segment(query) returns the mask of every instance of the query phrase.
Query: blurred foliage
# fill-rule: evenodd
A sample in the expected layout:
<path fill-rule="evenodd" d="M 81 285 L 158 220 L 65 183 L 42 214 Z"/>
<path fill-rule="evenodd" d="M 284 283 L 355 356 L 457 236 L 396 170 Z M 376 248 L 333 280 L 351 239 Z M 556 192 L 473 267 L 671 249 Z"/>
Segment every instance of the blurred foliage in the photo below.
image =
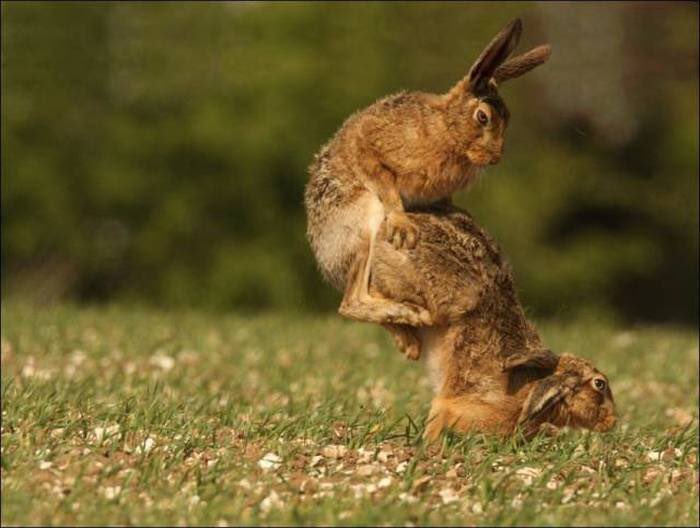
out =
<path fill-rule="evenodd" d="M 697 3 L 682 4 L 340 3 L 12 3 L 2 3 L 2 294 L 32 296 L 43 302 L 65 297 L 87 301 L 118 299 L 217 308 L 333 310 L 340 296 L 321 281 L 306 241 L 302 196 L 311 157 L 351 113 L 382 96 L 403 89 L 442 92 L 462 76 L 485 43 L 513 16 L 522 16 L 525 30 L 519 50 L 550 40 L 554 51 L 549 64 L 501 89 L 512 113 L 503 162 L 488 169 L 476 188 L 457 197 L 498 240 L 512 264 L 524 302 L 539 316 L 591 311 L 629 318 L 691 322 L 697 320 L 698 210 Z"/>

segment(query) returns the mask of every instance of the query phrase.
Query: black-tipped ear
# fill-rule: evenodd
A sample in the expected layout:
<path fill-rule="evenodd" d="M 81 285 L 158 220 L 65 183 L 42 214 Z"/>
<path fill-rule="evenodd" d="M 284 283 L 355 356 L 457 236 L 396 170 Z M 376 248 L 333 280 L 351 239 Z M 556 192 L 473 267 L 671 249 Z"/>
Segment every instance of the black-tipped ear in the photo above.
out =
<path fill-rule="evenodd" d="M 581 380 L 579 376 L 572 374 L 565 374 L 561 375 L 551 375 L 537 382 L 531 391 L 523 405 L 518 421 L 518 425 L 523 427 L 525 430 L 532 429 L 532 426 L 538 425 L 539 419 L 544 417 L 554 406 L 560 402 L 580 384 Z"/>
<path fill-rule="evenodd" d="M 478 91 L 484 88 L 493 76 L 496 70 L 509 56 L 517 45 L 519 41 L 522 30 L 522 23 L 520 19 L 515 19 L 499 32 L 483 51 L 470 69 L 467 77 L 469 81 L 469 87 L 472 92 Z"/>
<path fill-rule="evenodd" d="M 512 354 L 503 361 L 503 371 L 514 369 L 520 367 L 531 367 L 543 369 L 555 369 L 559 360 L 558 356 L 548 349 L 543 349 L 537 351 L 518 353 Z"/>
<path fill-rule="evenodd" d="M 542 64 L 548 60 L 551 54 L 551 47 L 547 44 L 536 47 L 525 53 L 512 58 L 507 61 L 498 67 L 495 72 L 493 78 L 498 83 L 523 75 L 532 69 Z"/>

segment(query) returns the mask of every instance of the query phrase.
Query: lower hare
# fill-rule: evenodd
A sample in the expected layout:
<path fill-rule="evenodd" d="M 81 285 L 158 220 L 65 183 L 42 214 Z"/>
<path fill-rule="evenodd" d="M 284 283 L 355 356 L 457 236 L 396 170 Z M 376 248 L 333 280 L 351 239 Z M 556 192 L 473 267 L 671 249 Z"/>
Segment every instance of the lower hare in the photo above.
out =
<path fill-rule="evenodd" d="M 425 433 L 426 439 L 435 440 L 446 427 L 462 432 L 475 431 L 510 435 L 520 428 L 526 437 L 532 436 L 543 425 L 580 427 L 601 431 L 610 430 L 616 421 L 612 394 L 606 378 L 586 360 L 566 355 L 560 357 L 545 349 L 536 330 L 528 321 L 516 294 L 510 271 L 494 241 L 476 224 L 468 213 L 448 204 L 410 213 L 411 219 L 420 230 L 420 241 L 414 249 L 397 250 L 381 236 L 377 245 L 372 267 L 370 290 L 403 302 L 419 302 L 427 306 L 436 319 L 436 326 L 417 330 L 436 392 Z"/>

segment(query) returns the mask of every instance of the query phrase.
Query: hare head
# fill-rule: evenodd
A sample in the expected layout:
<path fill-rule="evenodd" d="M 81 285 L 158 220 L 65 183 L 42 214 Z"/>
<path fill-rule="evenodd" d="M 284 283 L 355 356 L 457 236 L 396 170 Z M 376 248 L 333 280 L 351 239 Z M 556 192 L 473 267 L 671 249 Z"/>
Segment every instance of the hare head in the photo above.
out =
<path fill-rule="evenodd" d="M 503 147 L 504 134 L 509 118 L 509 113 L 498 93 L 498 84 L 509 79 L 522 75 L 547 60 L 551 51 L 548 45 L 539 46 L 526 53 L 507 60 L 519 41 L 522 25 L 520 19 L 515 19 L 504 28 L 485 48 L 470 69 L 468 75 L 461 80 L 444 96 L 446 112 L 446 122 L 452 140 L 461 154 L 465 155 L 473 165 L 480 166 L 497 163 L 500 159 Z"/>
<path fill-rule="evenodd" d="M 552 374 L 536 381 L 533 385 L 523 405 L 518 421 L 526 436 L 533 434 L 539 425 L 546 422 L 555 426 L 566 426 L 590 429 L 600 432 L 609 431 L 616 423 L 614 400 L 607 378 L 584 359 L 568 355 L 563 355 L 558 358 L 557 364 Z"/>

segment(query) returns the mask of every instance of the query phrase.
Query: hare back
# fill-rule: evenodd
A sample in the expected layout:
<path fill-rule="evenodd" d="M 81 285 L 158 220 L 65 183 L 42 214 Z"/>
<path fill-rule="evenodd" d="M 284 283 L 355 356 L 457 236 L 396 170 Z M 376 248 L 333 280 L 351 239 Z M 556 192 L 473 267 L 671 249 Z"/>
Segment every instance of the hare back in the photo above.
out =
<path fill-rule="evenodd" d="M 398 301 L 418 302 L 429 309 L 438 324 L 449 324 L 461 320 L 465 313 L 473 310 L 499 286 L 500 282 L 510 280 L 509 272 L 494 243 L 473 221 L 467 213 L 454 208 L 438 207 L 408 214 L 419 230 L 419 241 L 415 248 L 396 250 L 385 238 L 383 224 L 379 229 L 373 258 L 370 288 L 380 294 Z"/>

